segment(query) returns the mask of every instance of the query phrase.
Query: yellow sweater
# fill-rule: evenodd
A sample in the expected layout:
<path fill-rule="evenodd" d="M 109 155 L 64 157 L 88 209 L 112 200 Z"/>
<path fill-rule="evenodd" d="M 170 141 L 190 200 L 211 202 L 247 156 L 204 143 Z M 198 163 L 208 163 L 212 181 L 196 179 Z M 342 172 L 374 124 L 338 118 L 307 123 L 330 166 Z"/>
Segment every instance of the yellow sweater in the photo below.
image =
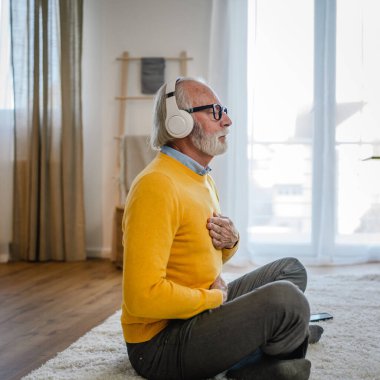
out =
<path fill-rule="evenodd" d="M 205 310 L 218 307 L 222 302 L 222 292 L 216 289 L 210 290 L 210 286 L 221 272 L 223 263 L 233 255 L 237 248 L 218 250 L 214 248 L 206 224 L 213 211 L 220 212 L 219 205 L 214 183 L 209 175 L 200 176 L 175 159 L 160 152 L 155 159 L 136 178 L 128 195 L 123 220 L 123 236 L 124 254 L 122 314 L 121 319 L 124 337 L 127 342 L 132 343 L 144 342 L 150 339 L 167 326 L 170 319 L 187 319 Z"/>

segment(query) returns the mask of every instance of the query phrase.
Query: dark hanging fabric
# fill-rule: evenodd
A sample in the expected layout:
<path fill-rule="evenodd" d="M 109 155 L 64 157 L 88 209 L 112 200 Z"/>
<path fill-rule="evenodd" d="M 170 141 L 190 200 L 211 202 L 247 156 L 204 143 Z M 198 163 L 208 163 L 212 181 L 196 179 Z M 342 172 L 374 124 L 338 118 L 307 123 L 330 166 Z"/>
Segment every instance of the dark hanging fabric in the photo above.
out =
<path fill-rule="evenodd" d="M 165 72 L 165 59 L 157 57 L 148 57 L 141 59 L 141 92 L 144 94 L 155 94 L 165 80 L 164 76 Z"/>

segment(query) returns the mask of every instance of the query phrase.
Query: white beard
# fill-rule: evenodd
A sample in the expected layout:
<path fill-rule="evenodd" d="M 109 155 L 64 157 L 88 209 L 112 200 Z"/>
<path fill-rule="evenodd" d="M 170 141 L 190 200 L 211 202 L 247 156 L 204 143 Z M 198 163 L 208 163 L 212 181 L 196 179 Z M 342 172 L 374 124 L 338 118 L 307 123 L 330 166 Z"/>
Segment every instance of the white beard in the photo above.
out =
<path fill-rule="evenodd" d="M 223 142 L 219 140 L 219 137 L 228 135 L 228 131 L 224 128 L 219 132 L 216 132 L 212 134 L 207 134 L 199 124 L 195 122 L 194 125 L 193 130 L 190 136 L 192 142 L 194 146 L 202 152 L 210 156 L 214 156 L 222 154 L 226 152 L 228 145 L 226 141 Z"/>

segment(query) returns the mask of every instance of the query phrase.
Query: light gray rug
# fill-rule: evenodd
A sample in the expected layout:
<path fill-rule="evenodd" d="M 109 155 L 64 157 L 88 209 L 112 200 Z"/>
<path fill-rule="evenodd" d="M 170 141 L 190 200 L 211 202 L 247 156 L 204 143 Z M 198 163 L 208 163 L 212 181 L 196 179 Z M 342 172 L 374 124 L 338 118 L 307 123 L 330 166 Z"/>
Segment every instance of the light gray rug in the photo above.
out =
<path fill-rule="evenodd" d="M 318 344 L 310 345 L 307 356 L 312 362 L 312 380 L 359 380 L 363 379 L 380 380 L 380 274 L 357 276 L 340 275 L 332 276 L 312 276 L 309 281 L 309 286 L 307 293 L 311 306 L 312 312 L 327 311 L 334 315 L 334 320 L 319 323 L 326 329 L 322 339 Z M 73 379 L 112 380 L 141 379 L 134 371 L 129 363 L 119 321 L 121 312 L 117 312 L 103 323 L 92 330 L 54 358 L 50 360 L 41 367 L 23 378 L 24 380 Z M 225 379 L 221 373 L 216 379 Z M 230 279 L 232 275 L 226 274 Z"/>

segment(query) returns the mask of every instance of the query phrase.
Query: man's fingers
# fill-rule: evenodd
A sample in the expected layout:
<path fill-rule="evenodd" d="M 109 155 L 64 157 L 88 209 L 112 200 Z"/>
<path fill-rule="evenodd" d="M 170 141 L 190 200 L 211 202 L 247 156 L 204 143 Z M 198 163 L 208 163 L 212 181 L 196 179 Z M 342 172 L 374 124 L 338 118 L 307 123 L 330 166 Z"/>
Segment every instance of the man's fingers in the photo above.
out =
<path fill-rule="evenodd" d="M 213 240 L 217 241 L 220 244 L 224 244 L 229 243 L 230 240 L 228 236 L 226 235 L 219 234 L 216 232 L 211 230 L 209 233 L 209 234 Z"/>
<path fill-rule="evenodd" d="M 219 218 L 209 218 L 208 223 L 216 225 L 222 227 L 226 227 L 230 226 L 230 223 L 229 218 L 223 218 L 225 219 Z"/>
<path fill-rule="evenodd" d="M 210 230 L 209 233 L 211 237 L 216 238 L 220 235 L 215 231 L 213 230 Z"/>
<path fill-rule="evenodd" d="M 212 229 L 218 231 L 220 230 L 222 226 L 213 222 L 209 221 L 211 222 L 207 223 L 207 227 L 208 229 Z"/>
<path fill-rule="evenodd" d="M 212 239 L 214 247 L 217 248 L 222 248 L 223 244 L 218 240 L 214 238 Z"/>
<path fill-rule="evenodd" d="M 229 236 L 230 232 L 230 229 L 226 228 L 213 224 L 211 224 L 208 228 L 211 235 L 211 231 L 213 234 L 210 236 Z"/>

